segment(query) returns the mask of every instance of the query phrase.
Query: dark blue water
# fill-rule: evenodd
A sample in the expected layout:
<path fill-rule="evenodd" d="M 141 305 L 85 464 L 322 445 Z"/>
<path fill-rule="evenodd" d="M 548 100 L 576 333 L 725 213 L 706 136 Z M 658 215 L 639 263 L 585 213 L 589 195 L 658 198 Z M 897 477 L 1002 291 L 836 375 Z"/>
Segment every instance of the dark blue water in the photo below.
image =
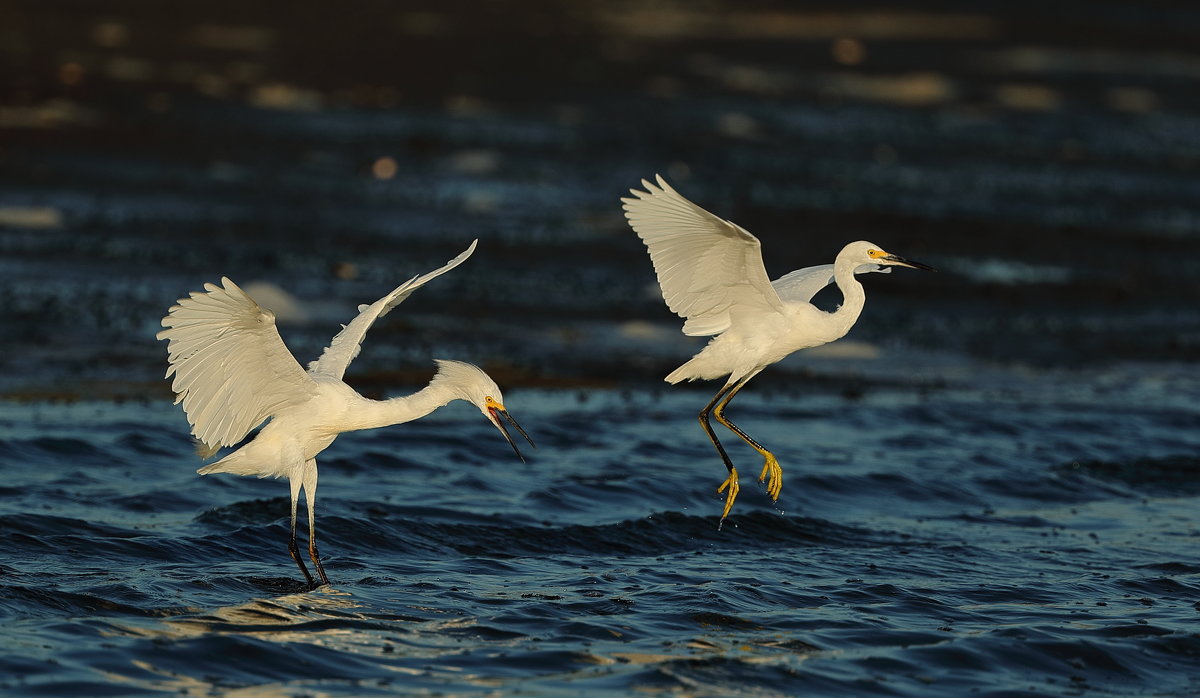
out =
<path fill-rule="evenodd" d="M 640 691 L 693 694 L 1023 695 L 1027 694 L 1182 695 L 1200 690 L 1196 498 L 1200 491 L 1200 386 L 1192 373 L 1147 373 L 1104 375 L 1123 389 L 1119 404 L 1063 375 L 1040 375 L 990 386 L 926 390 L 882 389 L 854 399 L 825 395 L 742 396 L 738 420 L 781 454 L 786 480 L 778 507 L 748 482 L 723 530 L 717 528 L 723 470 L 691 415 L 706 396 L 697 392 L 513 391 L 507 402 L 541 442 L 538 451 L 522 465 L 472 408 L 450 408 L 418 423 L 340 438 L 323 458 L 319 529 L 332 587 L 306 593 L 286 552 L 286 484 L 277 481 L 192 475 L 182 418 L 165 405 L 5 406 L 2 421 L 3 650 L 4 690 L 16 694 L 191 692 L 256 687 L 266 692 L 351 695 L 393 692 L 621 695 Z M 734 458 L 751 465 L 753 452 L 734 448 Z"/>
<path fill-rule="evenodd" d="M 1168 696 L 1200 694 L 1200 188 L 1199 13 L 1183 4 L 914 3 L 901 13 L 864 5 L 534 3 L 288 8 L 179 2 L 168 12 L 70 2 L 21 3 L 0 14 L 0 555 L 0 693 L 7 695 L 607 695 Z M 371 398 L 413 392 L 433 374 L 432 357 L 475 361 L 499 381 L 507 405 L 540 445 L 522 464 L 476 410 L 457 403 L 413 424 L 342 436 L 320 459 L 319 535 L 332 587 L 306 592 L 287 552 L 287 484 L 225 475 L 200 478 L 185 418 L 169 394 L 158 321 L 176 297 L 227 274 L 278 313 L 282 335 L 302 363 L 314 358 L 358 305 L 445 261 L 479 237 L 475 257 L 423 289 L 375 327 L 346 380 Z M 862 237 L 941 270 L 871 275 L 863 318 L 844 341 L 774 365 L 740 394 L 729 415 L 778 455 L 786 478 L 777 504 L 756 483 L 758 456 L 728 438 L 744 486 L 730 518 L 718 528 L 724 469 L 694 418 L 718 386 L 666 386 L 660 378 L 699 349 L 661 303 L 645 251 L 621 218 L 618 196 L 660 171 L 686 195 L 761 237 L 770 275 L 829 261 L 844 242 Z"/>

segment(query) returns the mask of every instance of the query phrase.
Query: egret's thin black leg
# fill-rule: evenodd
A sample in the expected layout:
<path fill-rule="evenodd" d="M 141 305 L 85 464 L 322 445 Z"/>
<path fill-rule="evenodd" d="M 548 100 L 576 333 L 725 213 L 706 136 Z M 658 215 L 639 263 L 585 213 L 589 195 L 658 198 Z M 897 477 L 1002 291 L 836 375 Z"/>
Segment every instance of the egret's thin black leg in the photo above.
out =
<path fill-rule="evenodd" d="M 745 384 L 745 381 L 735 386 L 726 396 L 725 400 L 715 409 L 714 414 L 718 421 L 734 432 L 749 444 L 757 450 L 762 451 L 767 450 L 724 415 L 725 410 L 732 399 Z"/>
<path fill-rule="evenodd" d="M 309 533 L 309 541 L 308 552 L 323 585 L 330 585 L 329 580 L 322 565 L 316 545 L 315 514 L 316 491 L 318 478 L 318 474 L 315 460 L 309 460 L 306 464 L 305 472 L 302 481 L 302 489 L 304 490 L 308 517 Z M 316 584 L 312 584 L 310 579 L 310 586 L 316 589 Z"/>
<path fill-rule="evenodd" d="M 739 490 L 738 475 L 735 467 L 716 435 L 710 424 L 709 417 L 713 409 L 732 386 L 726 385 L 714 397 L 699 414 L 699 421 L 720 455 L 730 474 L 718 489 L 718 494 L 728 489 L 722 516 L 722 521 L 727 517 Z"/>
<path fill-rule="evenodd" d="M 310 516 L 309 553 L 310 557 L 314 564 L 317 572 L 321 580 L 322 585 L 329 585 L 330 583 L 320 559 L 320 556 L 315 543 L 315 526 L 312 518 Z M 311 510 L 312 503 L 310 501 L 309 505 Z"/>
<path fill-rule="evenodd" d="M 288 547 L 290 555 L 296 563 L 303 574 L 310 589 L 315 587 L 314 580 L 304 564 L 300 555 L 296 540 L 296 535 L 297 531 L 295 506 L 293 510 L 291 518 L 289 543 Z"/>
<path fill-rule="evenodd" d="M 735 469 L 723 446 L 718 439 L 709 422 L 710 413 L 729 388 L 732 387 L 727 385 L 703 408 L 699 414 L 699 421 L 722 458 L 725 465 L 730 472 L 734 471 Z"/>
<path fill-rule="evenodd" d="M 315 542 L 310 539 L 309 550 L 310 557 L 315 565 L 317 571 L 323 585 L 329 585 L 330 583 L 328 578 L 323 568 Z"/>
<path fill-rule="evenodd" d="M 767 485 L 767 492 L 773 500 L 777 500 L 782 486 L 782 470 L 774 454 L 758 443 L 724 415 L 725 410 L 732 399 L 748 381 L 750 377 L 747 377 L 734 386 L 715 410 L 714 415 L 717 420 L 736 434 L 757 451 L 764 457 L 764 468 L 759 478 L 760 482 L 770 479 Z"/>

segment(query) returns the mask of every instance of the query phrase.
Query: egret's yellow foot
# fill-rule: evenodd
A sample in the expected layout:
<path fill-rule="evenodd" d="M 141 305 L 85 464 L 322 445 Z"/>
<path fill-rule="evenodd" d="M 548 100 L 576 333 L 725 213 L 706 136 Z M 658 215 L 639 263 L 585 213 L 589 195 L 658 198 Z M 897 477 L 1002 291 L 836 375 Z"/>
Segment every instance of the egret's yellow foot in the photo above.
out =
<path fill-rule="evenodd" d="M 775 456 L 769 452 L 764 452 L 765 462 L 759 481 L 762 482 L 770 478 L 767 487 L 767 493 L 773 500 L 777 500 L 782 488 L 782 470 Z"/>
<path fill-rule="evenodd" d="M 718 493 L 724 492 L 728 488 L 726 499 L 722 516 L 722 520 L 727 517 L 732 507 L 740 488 L 736 468 L 731 468 L 729 476 L 717 490 Z"/>

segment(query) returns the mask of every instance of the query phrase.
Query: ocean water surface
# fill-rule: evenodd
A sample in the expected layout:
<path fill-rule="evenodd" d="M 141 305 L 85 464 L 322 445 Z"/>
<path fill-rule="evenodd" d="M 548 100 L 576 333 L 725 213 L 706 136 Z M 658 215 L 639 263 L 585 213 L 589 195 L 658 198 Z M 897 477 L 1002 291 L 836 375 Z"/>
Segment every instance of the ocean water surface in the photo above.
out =
<path fill-rule="evenodd" d="M 463 696 L 1183 696 L 1200 694 L 1200 125 L 1200 13 L 1185 3 L 907 3 L 903 9 L 843 2 L 472 3 L 251 6 L 183 0 L 162 11 L 127 3 L 20 2 L 0 15 L 0 695 Z M 343 435 L 321 457 L 317 533 L 332 585 L 308 592 L 287 552 L 288 486 L 280 481 L 194 474 L 201 463 L 167 382 L 160 320 L 175 299 L 227 275 L 276 313 L 281 334 L 301 364 L 313 359 L 360 305 L 443 263 L 479 238 L 474 257 L 420 290 L 372 329 L 346 380 L 368 398 L 411 393 L 433 376 L 433 357 L 473 361 L 497 379 L 508 406 L 538 444 L 522 463 L 476 410 L 458 402 L 410 425 Z M 760 237 L 769 275 L 827 262 L 857 238 L 940 269 L 867 276 L 867 307 L 848 337 L 766 369 L 735 400 L 728 415 L 780 457 L 783 495 L 773 503 L 755 481 L 761 460 L 732 436 L 724 440 L 743 477 L 733 514 L 719 526 L 724 468 L 695 419 L 718 385 L 664 385 L 662 378 L 702 346 L 663 305 L 646 252 L 621 215 L 619 197 L 658 172 L 692 200 Z M 833 288 L 814 299 L 827 310 L 841 302 Z"/>
<path fill-rule="evenodd" d="M 165 404 L 9 405 L 0 419 L 4 566 L 4 691 L 27 695 L 246 692 L 251 695 L 489 694 L 542 695 L 715 694 L 742 695 L 1185 695 L 1200 689 L 1196 497 L 1200 492 L 1200 412 L 1194 375 L 1136 372 L 1107 376 L 1122 386 L 1120 401 L 1051 376 L 987 387 L 871 390 L 853 399 L 834 394 L 743 395 L 735 406 L 740 422 L 781 455 L 786 483 L 778 504 L 747 482 L 728 521 L 718 527 L 723 468 L 692 416 L 706 395 L 696 391 L 513 391 L 507 402 L 540 443 L 523 464 L 488 424 L 462 403 L 414 424 L 342 436 L 322 457 L 318 531 L 332 586 L 308 593 L 286 551 L 288 487 L 281 481 L 193 475 L 182 418 Z M 734 459 L 755 472 L 754 452 L 733 446 Z M 1164 380 L 1183 394 L 1164 400 Z"/>

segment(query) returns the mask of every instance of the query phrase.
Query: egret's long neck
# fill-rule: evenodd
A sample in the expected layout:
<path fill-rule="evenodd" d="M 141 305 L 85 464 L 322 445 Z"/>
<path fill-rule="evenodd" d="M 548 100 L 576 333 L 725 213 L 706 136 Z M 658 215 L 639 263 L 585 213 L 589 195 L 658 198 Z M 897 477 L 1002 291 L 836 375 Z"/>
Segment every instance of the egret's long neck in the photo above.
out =
<path fill-rule="evenodd" d="M 357 406 L 352 418 L 355 424 L 354 429 L 368 429 L 382 427 L 412 421 L 425 416 L 455 399 L 463 399 L 454 391 L 448 389 L 444 383 L 435 382 L 417 392 L 410 395 L 379 401 L 364 398 L 363 403 Z"/>
<path fill-rule="evenodd" d="M 834 280 L 843 296 L 843 302 L 832 314 L 843 335 L 852 327 L 857 320 L 865 304 L 865 292 L 863 286 L 855 277 L 855 270 L 858 265 L 839 255 L 834 264 Z"/>

